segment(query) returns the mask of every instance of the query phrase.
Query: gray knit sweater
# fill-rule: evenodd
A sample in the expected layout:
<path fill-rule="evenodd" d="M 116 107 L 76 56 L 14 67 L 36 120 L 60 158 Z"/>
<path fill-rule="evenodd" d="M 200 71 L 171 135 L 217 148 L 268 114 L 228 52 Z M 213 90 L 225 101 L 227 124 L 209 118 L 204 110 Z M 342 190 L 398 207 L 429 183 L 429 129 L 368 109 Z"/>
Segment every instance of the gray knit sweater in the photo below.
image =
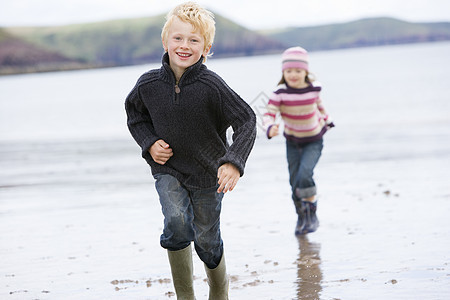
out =
<path fill-rule="evenodd" d="M 217 171 L 219 166 L 225 163 L 230 162 L 238 168 L 242 177 L 246 161 L 254 144 L 256 133 L 256 118 L 252 109 L 215 73 L 209 70 L 202 62 L 202 57 L 198 62 L 187 69 L 177 83 L 169 64 L 167 52 L 163 57 L 162 67 L 148 72 L 141 76 L 127 98 L 125 104 L 128 119 L 127 124 L 133 137 L 141 148 L 143 157 L 151 167 L 152 174 L 164 173 L 175 176 L 182 184 L 191 189 L 199 189 L 212 187 L 217 184 Z M 158 139 L 163 139 L 173 149 L 173 156 L 163 165 L 154 162 L 148 150 Z M 229 145 L 226 138 L 226 130 L 231 126 L 233 130 L 233 142 Z"/>

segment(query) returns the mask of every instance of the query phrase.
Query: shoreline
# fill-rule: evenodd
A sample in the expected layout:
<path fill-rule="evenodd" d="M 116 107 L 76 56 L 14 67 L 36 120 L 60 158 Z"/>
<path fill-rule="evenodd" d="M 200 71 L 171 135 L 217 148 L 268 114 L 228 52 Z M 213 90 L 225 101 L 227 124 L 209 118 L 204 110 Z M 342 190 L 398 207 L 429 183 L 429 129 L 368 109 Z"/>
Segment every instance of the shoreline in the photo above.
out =
<path fill-rule="evenodd" d="M 76 63 L 70 64 L 66 63 L 58 64 L 42 64 L 16 67 L 4 66 L 0 69 L 0 77 L 5 76 L 32 74 L 46 73 L 70 71 L 104 69 L 122 67 L 140 66 L 150 64 L 161 63 L 160 59 L 134 64 L 122 64 L 124 65 L 117 64 L 99 65 L 91 63 Z M 434 40 L 432 41 L 409 42 L 401 43 L 395 43 L 375 45 L 367 45 L 343 47 L 326 49 L 314 50 L 308 51 L 311 53 L 317 52 L 334 51 L 367 48 L 374 48 L 396 46 L 402 46 L 428 44 L 443 43 L 450 42 L 450 40 Z M 237 58 L 261 56 L 272 55 L 281 53 L 281 51 L 270 51 L 268 52 L 255 53 L 251 55 L 239 54 L 224 54 L 212 57 L 212 59 L 218 59 Z"/>

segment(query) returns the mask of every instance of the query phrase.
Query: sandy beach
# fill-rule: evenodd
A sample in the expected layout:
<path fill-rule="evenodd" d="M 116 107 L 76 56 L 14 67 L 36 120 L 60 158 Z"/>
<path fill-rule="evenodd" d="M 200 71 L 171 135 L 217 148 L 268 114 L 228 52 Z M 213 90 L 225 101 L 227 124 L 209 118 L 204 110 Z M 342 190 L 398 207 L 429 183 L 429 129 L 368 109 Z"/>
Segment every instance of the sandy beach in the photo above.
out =
<path fill-rule="evenodd" d="M 328 145 L 315 175 L 320 185 L 319 201 L 321 226 L 317 232 L 298 239 L 294 235 L 295 215 L 289 192 L 283 140 L 269 141 L 259 137 L 245 174 L 237 189 L 225 196 L 222 219 L 222 228 L 229 273 L 231 277 L 230 298 L 236 299 L 445 299 L 449 294 L 449 219 L 448 168 L 442 168 L 442 160 L 433 155 L 418 158 L 354 161 L 351 153 L 344 154 L 351 145 L 339 146 L 339 140 L 330 132 Z M 149 171 L 139 158 L 133 141 L 122 140 L 77 144 L 31 144 L 18 149 L 17 144 L 2 150 L 2 168 L 17 164 L 1 191 L 1 299 L 169 299 L 175 297 L 165 251 L 158 245 L 162 226 L 162 215 Z M 198 299 L 206 299 L 208 289 L 202 263 L 195 255 L 195 285 Z M 412 184 L 423 179 L 428 189 Z M 27 150 L 30 146 L 36 150 L 32 156 Z M 28 167 L 24 169 L 17 168 L 24 161 Z"/>
<path fill-rule="evenodd" d="M 340 101 L 329 101 L 327 107 L 336 121 L 336 127 L 326 134 L 324 151 L 315 173 L 319 193 L 318 216 L 321 224 L 317 232 L 298 238 L 294 235 L 296 216 L 290 196 L 284 140 L 281 136 L 269 141 L 260 132 L 245 171 L 236 189 L 224 197 L 221 225 L 228 271 L 230 275 L 230 299 L 450 299 L 450 120 L 448 116 L 448 87 L 440 81 L 432 80 L 442 93 L 430 96 L 427 91 L 414 92 L 416 98 L 408 96 L 409 110 L 402 110 L 406 102 L 393 102 L 406 88 L 397 84 L 384 88 L 392 92 L 390 100 L 367 92 L 365 101 L 357 102 L 356 97 L 338 86 L 343 77 L 324 78 L 333 94 L 325 95 Z M 140 151 L 131 137 L 121 133 L 117 137 L 99 138 L 10 139 L 0 141 L 0 299 L 14 300 L 79 299 L 99 300 L 110 299 L 175 299 L 166 252 L 159 244 L 163 219 L 150 170 L 140 156 Z M 207 299 L 208 287 L 202 263 L 194 253 L 195 288 L 197 299 Z M 123 97 L 119 97 L 118 113 L 123 117 Z M 416 99 L 427 96 L 434 105 Z M 120 118 L 118 126 L 126 131 L 124 120 Z M 350 118 L 349 106 L 359 114 Z M 334 54 L 346 57 L 348 52 Z M 390 105 L 394 110 L 383 110 Z"/>

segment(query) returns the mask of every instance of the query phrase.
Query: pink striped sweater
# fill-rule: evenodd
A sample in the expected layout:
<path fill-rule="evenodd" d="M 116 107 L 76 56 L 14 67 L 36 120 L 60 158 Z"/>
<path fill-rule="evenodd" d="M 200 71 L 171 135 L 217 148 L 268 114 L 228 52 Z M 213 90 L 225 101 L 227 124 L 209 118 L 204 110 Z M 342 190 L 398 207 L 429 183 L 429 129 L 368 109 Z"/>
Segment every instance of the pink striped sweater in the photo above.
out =
<path fill-rule="evenodd" d="M 292 88 L 284 84 L 278 86 L 277 90 L 270 95 L 267 107 L 267 111 L 264 116 L 264 127 L 268 133 L 270 129 L 275 123 L 277 115 L 280 114 L 284 122 L 284 135 L 287 139 L 301 143 L 307 143 L 321 138 L 327 130 L 328 126 L 332 127 L 333 125 L 323 106 L 320 96 L 321 87 L 311 85 L 302 89 L 298 89 Z"/>

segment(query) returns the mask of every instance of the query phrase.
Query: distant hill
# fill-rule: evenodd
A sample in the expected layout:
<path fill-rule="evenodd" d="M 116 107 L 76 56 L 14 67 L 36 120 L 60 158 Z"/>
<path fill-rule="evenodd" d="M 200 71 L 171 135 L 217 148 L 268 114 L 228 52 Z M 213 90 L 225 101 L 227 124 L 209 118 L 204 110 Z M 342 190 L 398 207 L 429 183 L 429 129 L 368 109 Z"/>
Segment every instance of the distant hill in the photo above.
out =
<path fill-rule="evenodd" d="M 162 50 L 160 39 L 161 25 L 164 21 L 162 15 L 157 17 L 108 21 L 104 22 L 81 24 L 53 27 L 6 28 L 7 32 L 37 46 L 47 50 L 56 51 L 74 59 L 87 63 L 93 63 L 108 66 L 134 64 L 143 63 L 160 57 Z"/>
<path fill-rule="evenodd" d="M 345 48 L 373 46 L 411 43 L 430 42 L 450 40 L 450 22 L 436 23 L 411 23 L 391 18 L 369 18 L 346 23 L 309 27 L 287 28 L 278 30 L 266 31 L 260 31 L 261 34 L 279 41 L 288 46 L 295 46 L 300 45 L 310 51 L 319 50 L 327 50 Z"/>
<path fill-rule="evenodd" d="M 85 68 L 88 66 L 81 63 L 75 59 L 69 58 L 54 50 L 48 49 L 44 49 L 31 43 L 25 41 L 8 33 L 4 30 L 0 29 L 0 74 L 34 72 L 42 70 L 45 71 L 51 69 L 60 69 L 64 65 L 66 69 Z"/>
<path fill-rule="evenodd" d="M 161 29 L 164 23 L 164 15 L 150 17 L 107 21 L 103 22 L 51 27 L 22 27 L 0 28 L 0 75 L 6 74 L 100 67 L 132 65 L 160 61 L 163 51 L 160 38 Z M 311 51 L 366 46 L 450 40 L 450 23 L 411 23 L 389 18 L 365 19 L 348 23 L 309 27 L 291 28 L 268 31 L 252 31 L 216 14 L 216 37 L 212 50 L 214 57 L 255 55 L 260 54 L 279 53 L 288 46 L 300 45 Z"/>
<path fill-rule="evenodd" d="M 2 28 L 5 35 L 4 41 L 0 40 L 0 57 L 9 56 L 13 53 L 21 52 L 22 46 L 17 44 L 14 49 L 6 46 L 13 40 L 22 41 L 23 45 L 30 45 L 43 52 L 56 54 L 87 66 L 115 66 L 132 65 L 160 61 L 163 53 L 160 34 L 165 21 L 163 14 L 155 17 L 117 20 L 103 22 L 52 27 L 30 27 Z M 215 57 L 263 54 L 278 52 L 285 47 L 282 43 L 255 32 L 249 30 L 216 14 L 216 37 L 212 50 Z M 17 65 L 19 71 L 23 69 L 23 65 Z M 0 73 L 4 73 L 2 63 Z M 30 64 L 28 69 L 32 69 L 34 64 Z M 39 59 L 33 62 L 39 64 Z"/>

